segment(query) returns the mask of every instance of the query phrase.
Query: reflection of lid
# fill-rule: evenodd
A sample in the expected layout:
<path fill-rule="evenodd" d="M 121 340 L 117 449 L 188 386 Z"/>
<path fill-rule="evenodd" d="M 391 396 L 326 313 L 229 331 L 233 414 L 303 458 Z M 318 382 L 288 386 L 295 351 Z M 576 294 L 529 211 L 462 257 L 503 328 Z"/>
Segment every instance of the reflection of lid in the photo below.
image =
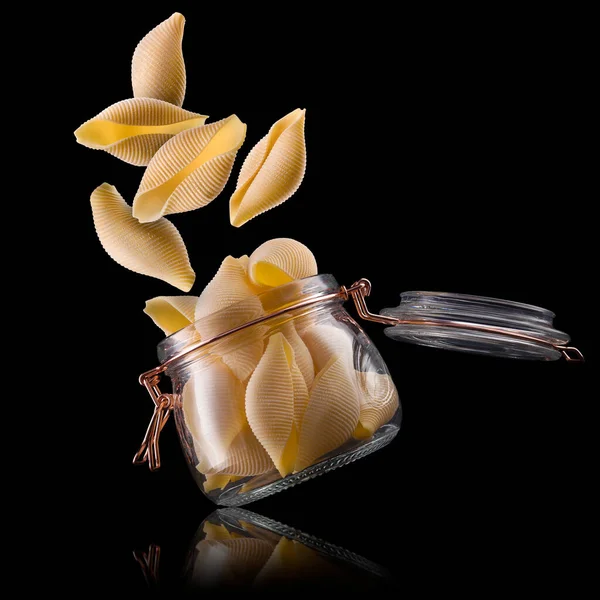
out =
<path fill-rule="evenodd" d="M 536 306 L 491 298 L 459 294 L 417 291 L 401 293 L 401 304 L 395 308 L 384 309 L 380 314 L 398 319 L 402 322 L 384 330 L 390 338 L 415 344 L 467 352 L 526 359 L 556 360 L 561 357 L 561 351 L 553 346 L 565 346 L 570 340 L 568 335 L 553 328 L 554 313 Z"/>

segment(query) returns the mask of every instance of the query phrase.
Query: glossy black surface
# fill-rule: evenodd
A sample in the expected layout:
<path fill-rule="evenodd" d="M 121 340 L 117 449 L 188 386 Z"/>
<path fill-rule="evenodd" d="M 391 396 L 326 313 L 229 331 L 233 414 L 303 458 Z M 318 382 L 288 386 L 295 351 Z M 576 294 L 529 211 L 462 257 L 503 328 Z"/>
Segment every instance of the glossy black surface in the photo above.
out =
<path fill-rule="evenodd" d="M 70 132 L 110 104 L 131 96 L 129 63 L 136 43 L 149 29 L 178 9 L 187 17 L 184 48 L 189 83 L 184 107 L 218 119 L 235 112 L 248 126 L 248 134 L 224 193 L 208 207 L 172 218 L 187 244 L 198 281 L 191 292 L 198 294 L 226 255 L 242 256 L 271 237 L 293 237 L 309 245 L 322 270 L 348 285 L 365 276 L 374 284 L 369 306 L 375 311 L 398 303 L 402 290 L 429 289 L 504 298 L 545 307 L 556 313 L 555 327 L 568 332 L 590 361 L 584 365 L 528 362 L 465 355 L 395 343 L 377 323 L 363 325 L 388 363 L 403 403 L 404 419 L 400 433 L 389 447 L 340 470 L 246 507 L 356 553 L 390 571 L 401 590 L 417 585 L 423 595 L 439 587 L 454 592 L 529 591 L 575 579 L 565 571 L 579 536 L 588 527 L 585 506 L 591 490 L 591 445 L 589 408 L 595 397 L 593 344 L 586 321 L 585 288 L 592 269 L 584 177 L 592 165 L 582 143 L 580 82 L 553 35 L 545 42 L 502 34 L 494 42 L 481 32 L 474 43 L 442 26 L 443 38 L 432 32 L 428 16 L 419 36 L 406 21 L 381 34 L 380 48 L 369 47 L 356 28 L 348 29 L 345 43 L 324 44 L 341 25 L 307 21 L 297 42 L 283 30 L 274 35 L 234 14 L 246 33 L 228 35 L 223 16 L 203 6 L 147 6 L 135 11 L 78 8 L 83 27 L 66 26 L 61 34 L 61 76 L 69 80 L 68 109 L 60 118 L 61 129 Z M 58 573 L 79 591 L 100 590 L 106 594 L 146 595 L 146 584 L 131 552 L 160 545 L 162 592 L 175 591 L 193 535 L 213 508 L 190 478 L 171 422 L 161 437 L 163 468 L 154 474 L 130 464 L 152 413 L 149 398 L 137 382 L 138 374 L 154 366 L 161 333 L 141 311 L 147 298 L 180 293 L 166 284 L 122 269 L 105 254 L 95 236 L 88 198 L 94 188 L 107 180 L 131 202 L 144 170 L 83 147 L 67 135 L 61 180 L 70 221 L 62 266 L 74 270 L 73 253 L 84 255 L 87 267 L 68 279 L 72 306 L 69 345 L 75 354 L 66 367 L 63 387 L 69 399 L 54 485 L 65 509 L 51 544 L 67 543 Z M 296 107 L 307 108 L 308 168 L 303 186 L 288 202 L 236 230 L 228 222 L 228 204 L 242 159 L 275 121 Z M 285 54 L 289 71 L 272 63 L 271 56 Z M 308 45 L 323 58 L 315 64 L 304 50 Z M 218 50 L 235 45 L 235 61 Z M 391 26 L 383 14 L 374 17 L 378 27 Z"/>

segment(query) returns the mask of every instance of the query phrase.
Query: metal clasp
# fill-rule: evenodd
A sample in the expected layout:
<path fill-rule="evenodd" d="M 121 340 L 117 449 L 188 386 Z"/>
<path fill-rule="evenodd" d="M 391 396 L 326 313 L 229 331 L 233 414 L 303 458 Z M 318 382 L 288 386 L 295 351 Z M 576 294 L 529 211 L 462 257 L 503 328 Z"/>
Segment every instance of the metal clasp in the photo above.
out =
<path fill-rule="evenodd" d="M 163 428 L 167 422 L 174 407 L 174 398 L 172 394 L 162 394 L 158 386 L 161 378 L 161 368 L 159 367 L 141 375 L 139 380 L 141 385 L 145 386 L 153 401 L 155 406 L 153 414 L 141 445 L 133 460 L 133 464 L 143 464 L 148 461 L 150 470 L 154 471 L 160 468 L 161 464 L 159 446 L 159 438 Z"/>

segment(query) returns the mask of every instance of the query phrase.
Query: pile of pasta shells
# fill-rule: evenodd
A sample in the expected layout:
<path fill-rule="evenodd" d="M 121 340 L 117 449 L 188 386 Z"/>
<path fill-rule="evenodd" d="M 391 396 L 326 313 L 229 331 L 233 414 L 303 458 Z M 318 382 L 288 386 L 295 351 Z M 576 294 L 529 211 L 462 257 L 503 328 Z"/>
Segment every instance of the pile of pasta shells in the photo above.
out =
<path fill-rule="evenodd" d="M 205 207 L 221 194 L 230 177 L 237 155 L 245 140 L 247 126 L 235 114 L 209 124 L 208 116 L 182 108 L 186 87 L 186 74 L 182 48 L 185 18 L 176 13 L 148 33 L 137 45 L 132 58 L 132 79 L 133 97 L 113 104 L 75 130 L 76 141 L 87 147 L 104 151 L 129 164 L 146 167 L 131 207 L 113 186 L 105 183 L 96 188 L 90 197 L 96 231 L 104 249 L 119 264 L 133 271 L 163 280 L 186 292 L 190 290 L 195 279 L 185 244 L 175 226 L 164 217 Z M 236 188 L 230 199 L 230 222 L 237 228 L 286 201 L 297 191 L 304 177 L 306 165 L 305 109 L 296 109 L 277 121 L 247 155 L 239 172 Z"/>
<path fill-rule="evenodd" d="M 241 343 L 191 372 L 181 394 L 185 424 L 192 438 L 198 470 L 206 476 L 205 491 L 224 488 L 231 481 L 277 471 L 281 477 L 301 471 L 351 439 L 366 439 L 392 418 L 398 407 L 397 391 L 389 375 L 354 370 L 353 333 L 332 317 L 325 321 L 314 322 L 298 319 L 274 327 L 258 326 L 249 329 Z M 158 297 L 148 301 L 145 311 L 167 335 L 194 323 L 200 339 L 208 339 L 268 313 L 270 307 L 264 305 L 268 289 L 318 274 L 316 258 L 305 245 L 288 237 L 266 241 L 249 256 L 225 258 L 214 277 L 199 296 Z"/>

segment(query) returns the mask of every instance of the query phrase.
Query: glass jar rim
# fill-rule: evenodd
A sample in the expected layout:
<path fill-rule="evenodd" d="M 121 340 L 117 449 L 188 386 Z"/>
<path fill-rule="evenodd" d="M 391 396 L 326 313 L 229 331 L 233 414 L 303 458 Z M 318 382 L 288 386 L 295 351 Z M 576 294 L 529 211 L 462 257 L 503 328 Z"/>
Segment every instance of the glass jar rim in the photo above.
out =
<path fill-rule="evenodd" d="M 157 346 L 158 357 L 161 364 L 173 358 L 201 340 L 200 332 L 210 328 L 211 332 L 211 337 L 225 333 L 230 330 L 251 322 L 258 316 L 256 310 L 256 298 L 260 304 L 261 317 L 274 316 L 283 309 L 290 308 L 308 298 L 321 298 L 333 294 L 339 294 L 341 287 L 332 274 L 321 274 L 313 276 L 296 280 L 267 290 L 250 298 L 251 302 L 246 299 L 231 305 L 196 321 L 163 339 Z M 226 319 L 224 315 L 237 315 L 237 320 Z M 342 301 L 341 296 L 338 301 Z"/>

